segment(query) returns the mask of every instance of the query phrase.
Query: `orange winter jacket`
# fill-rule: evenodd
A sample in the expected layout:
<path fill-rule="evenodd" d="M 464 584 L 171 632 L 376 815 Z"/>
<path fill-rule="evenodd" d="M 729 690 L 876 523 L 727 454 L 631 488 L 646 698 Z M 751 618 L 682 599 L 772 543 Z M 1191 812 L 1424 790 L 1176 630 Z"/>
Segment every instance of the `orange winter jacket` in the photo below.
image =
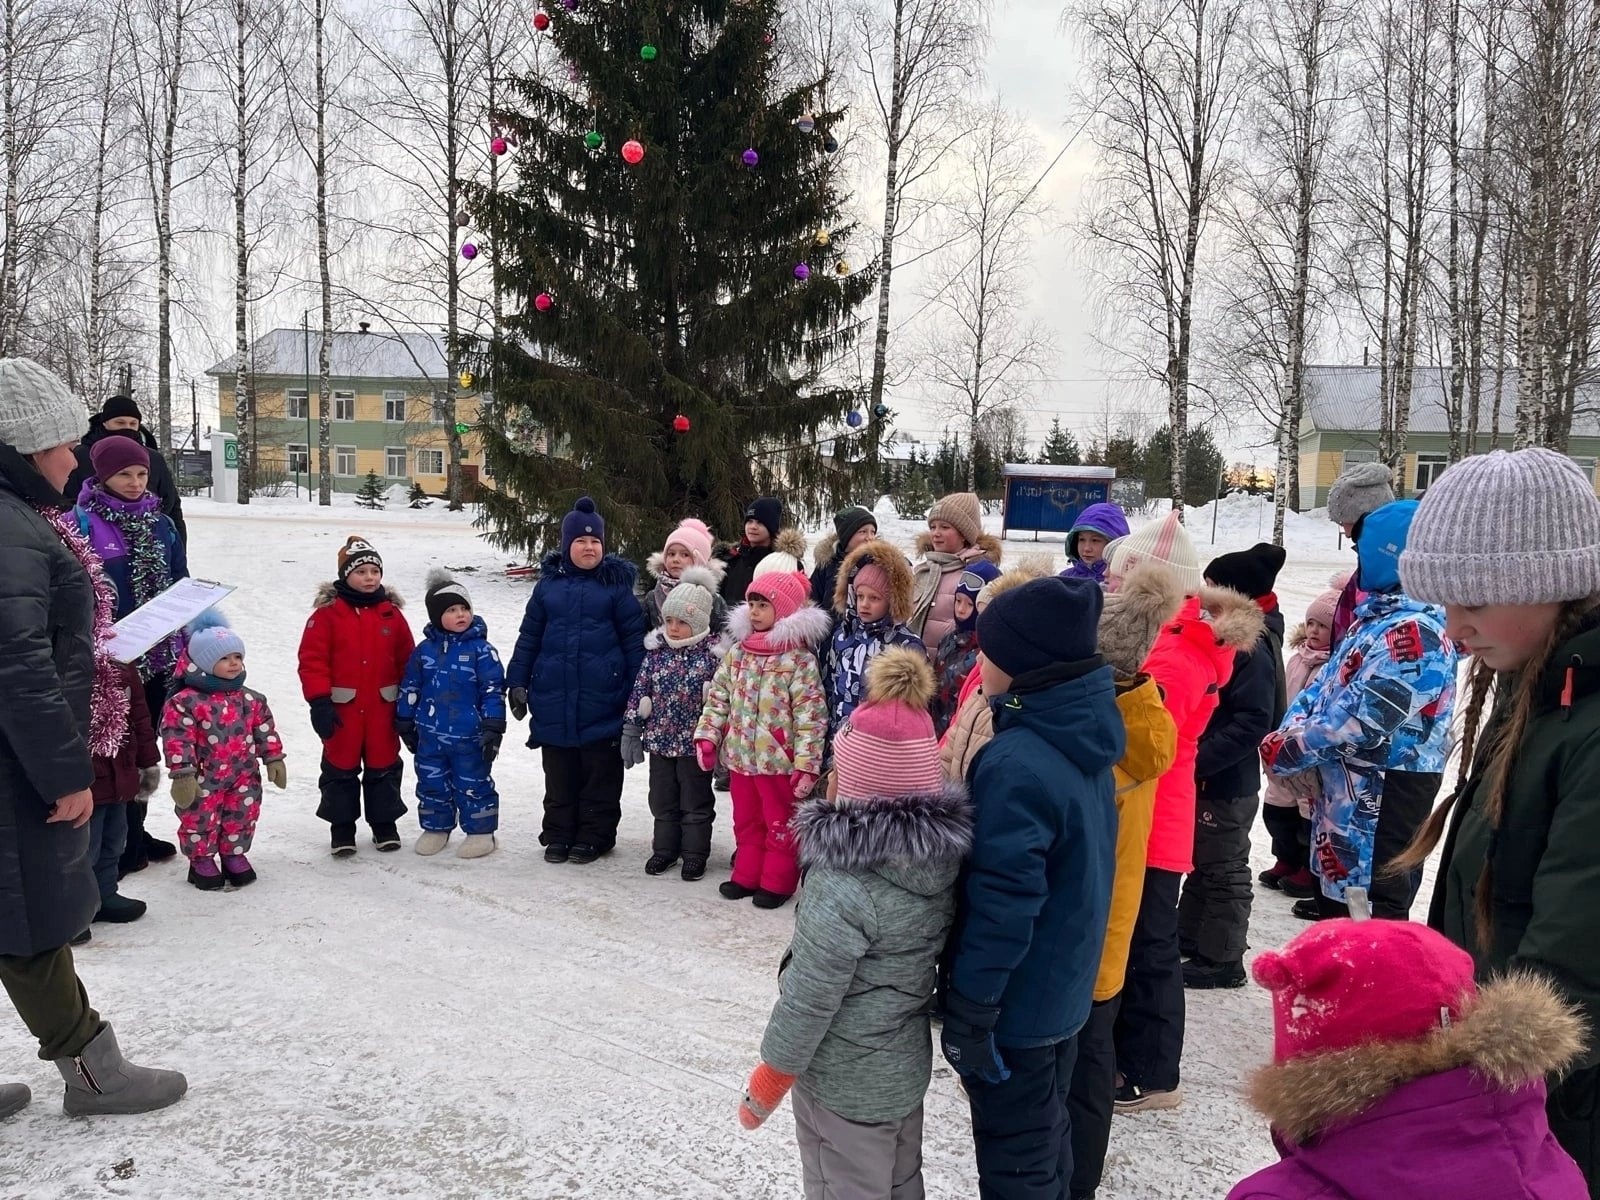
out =
<path fill-rule="evenodd" d="M 1163 703 L 1160 689 L 1151 675 L 1143 674 L 1116 678 L 1117 702 L 1126 730 L 1126 751 L 1114 770 L 1115 799 L 1118 815 L 1115 868 L 1107 933 L 1093 996 L 1096 1003 L 1114 998 L 1123 988 L 1132 934 L 1141 903 L 1148 843 L 1154 816 L 1158 781 L 1172 766 L 1178 750 L 1177 727 Z"/>

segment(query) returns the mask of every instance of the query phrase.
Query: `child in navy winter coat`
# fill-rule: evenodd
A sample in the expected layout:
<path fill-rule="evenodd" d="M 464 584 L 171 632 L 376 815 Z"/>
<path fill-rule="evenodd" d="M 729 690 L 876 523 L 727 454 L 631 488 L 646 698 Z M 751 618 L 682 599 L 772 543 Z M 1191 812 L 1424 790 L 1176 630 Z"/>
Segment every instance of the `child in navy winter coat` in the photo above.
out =
<path fill-rule="evenodd" d="M 709 856 L 715 807 L 711 773 L 701 768 L 696 759 L 693 736 L 709 684 L 730 641 L 712 638 L 712 626 L 722 602 L 717 591 L 720 575 L 704 566 L 687 567 L 661 604 L 662 626 L 644 636 L 645 653 L 625 709 L 621 746 L 624 768 L 639 765 L 650 752 L 649 805 L 655 819 L 652 854 L 644 867 L 648 875 L 661 875 L 682 857 L 681 877 L 688 882 L 703 878 Z"/>
<path fill-rule="evenodd" d="M 441 569 L 428 575 L 425 603 L 430 622 L 406 666 L 396 710 L 395 729 L 414 757 L 421 834 L 414 848 L 419 855 L 430 856 L 443 851 L 458 823 L 466 837 L 456 856 L 478 858 L 493 852 L 498 821 L 498 797 L 490 772 L 505 731 L 504 673 L 498 653 L 488 641 L 485 621 L 473 614 L 468 590 Z"/>
<path fill-rule="evenodd" d="M 530 719 L 529 747 L 541 749 L 545 777 L 544 820 L 541 838 L 547 862 L 589 864 L 615 847 L 624 771 L 620 748 L 624 709 L 644 653 L 645 618 L 634 589 L 636 570 L 631 563 L 604 550 L 605 522 L 586 495 L 561 522 L 561 550 L 548 553 L 542 561 L 540 581 L 530 598 L 507 674 L 509 706 L 516 719 Z"/>
<path fill-rule="evenodd" d="M 826 659 L 824 678 L 831 730 L 837 730 L 864 698 L 866 668 L 871 659 L 892 645 L 925 650 L 921 639 L 906 625 L 912 610 L 913 576 L 904 554 L 886 542 L 875 540 L 864 543 L 846 556 L 839 571 L 832 601 L 837 620 Z"/>

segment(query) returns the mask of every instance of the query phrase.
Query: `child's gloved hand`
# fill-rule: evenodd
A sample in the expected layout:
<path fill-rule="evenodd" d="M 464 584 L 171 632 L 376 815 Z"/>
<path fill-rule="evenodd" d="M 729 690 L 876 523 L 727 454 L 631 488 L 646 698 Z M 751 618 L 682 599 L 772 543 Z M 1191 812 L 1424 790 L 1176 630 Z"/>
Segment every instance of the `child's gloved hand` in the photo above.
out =
<path fill-rule="evenodd" d="M 528 712 L 528 694 L 526 689 L 521 687 L 512 687 L 507 694 L 507 700 L 510 711 L 514 719 L 520 721 L 526 719 Z"/>
<path fill-rule="evenodd" d="M 805 800 L 813 791 L 819 778 L 815 773 L 800 771 L 796 771 L 791 774 L 793 794 L 796 800 Z"/>
<path fill-rule="evenodd" d="M 1270 772 L 1283 749 L 1286 739 L 1285 733 L 1281 730 L 1275 730 L 1264 737 L 1259 748 L 1262 762 Z"/>
<path fill-rule="evenodd" d="M 781 1072 L 762 1061 L 751 1074 L 738 1113 L 740 1123 L 745 1129 L 752 1130 L 758 1128 L 780 1104 L 794 1084 L 795 1076 Z"/>
<path fill-rule="evenodd" d="M 629 723 L 622 727 L 620 747 L 622 760 L 625 770 L 644 763 L 645 753 L 642 744 L 642 736 L 639 726 Z"/>
<path fill-rule="evenodd" d="M 280 758 L 265 762 L 267 777 L 274 787 L 280 790 L 286 788 L 287 779 L 286 761 Z"/>
<path fill-rule="evenodd" d="M 979 1005 L 950 988 L 944 993 L 944 1018 L 941 1031 L 941 1050 L 953 1069 L 962 1077 L 976 1077 L 985 1083 L 998 1084 L 1008 1079 L 1011 1073 L 1005 1065 L 993 1036 L 993 1030 L 999 1015 L 999 1008 Z"/>
<path fill-rule="evenodd" d="M 702 771 L 713 771 L 716 765 L 717 751 L 716 743 L 702 739 L 695 742 L 695 751 L 697 764 Z"/>
<path fill-rule="evenodd" d="M 413 755 L 417 754 L 418 742 L 418 732 L 414 720 L 396 718 L 394 722 L 395 731 L 405 747 Z"/>
<path fill-rule="evenodd" d="M 338 715 L 331 697 L 323 696 L 309 702 L 312 726 L 319 739 L 326 741 L 334 736 L 343 723 Z"/>
<path fill-rule="evenodd" d="M 480 727 L 479 744 L 486 765 L 492 766 L 500 750 L 505 729 L 502 721 L 485 720 Z"/>
<path fill-rule="evenodd" d="M 191 772 L 172 776 L 170 790 L 175 807 L 181 812 L 190 808 L 198 801 L 199 789 L 197 776 Z"/>
<path fill-rule="evenodd" d="M 653 705 L 652 698 L 648 695 L 644 695 L 640 699 L 637 709 L 637 713 L 639 720 L 648 720 L 653 710 Z"/>
<path fill-rule="evenodd" d="M 160 785 L 162 777 L 161 769 L 158 765 L 142 769 L 140 776 L 140 782 L 135 798 L 140 801 L 146 801 Z"/>

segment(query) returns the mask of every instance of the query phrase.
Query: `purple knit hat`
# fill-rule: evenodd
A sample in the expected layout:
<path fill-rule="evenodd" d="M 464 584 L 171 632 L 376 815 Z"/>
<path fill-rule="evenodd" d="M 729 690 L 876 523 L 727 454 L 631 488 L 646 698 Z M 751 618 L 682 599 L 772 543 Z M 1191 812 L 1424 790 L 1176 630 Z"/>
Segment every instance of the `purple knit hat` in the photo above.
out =
<path fill-rule="evenodd" d="M 131 467 L 150 467 L 150 455 L 138 437 L 114 434 L 97 440 L 90 449 L 90 458 L 95 477 L 102 482 Z"/>

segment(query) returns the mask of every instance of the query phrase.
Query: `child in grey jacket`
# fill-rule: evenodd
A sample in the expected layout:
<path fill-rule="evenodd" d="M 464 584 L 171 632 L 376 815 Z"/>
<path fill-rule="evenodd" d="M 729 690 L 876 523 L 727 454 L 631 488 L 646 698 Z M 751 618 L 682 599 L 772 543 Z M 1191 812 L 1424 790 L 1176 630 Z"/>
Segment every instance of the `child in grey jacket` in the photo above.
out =
<path fill-rule="evenodd" d="M 928 709 L 935 684 L 925 656 L 910 648 L 888 648 L 872 660 L 867 671 L 867 699 L 838 731 L 826 797 L 806 801 L 792 821 L 807 882 L 780 977 L 780 993 L 738 1116 L 752 1130 L 769 1116 L 792 1086 L 806 1195 L 855 1200 L 921 1195 L 922 1101 L 931 1077 L 930 1010 L 938 962 L 954 917 L 956 877 L 971 847 L 972 814 L 963 784 L 942 782 L 937 743 Z"/>

